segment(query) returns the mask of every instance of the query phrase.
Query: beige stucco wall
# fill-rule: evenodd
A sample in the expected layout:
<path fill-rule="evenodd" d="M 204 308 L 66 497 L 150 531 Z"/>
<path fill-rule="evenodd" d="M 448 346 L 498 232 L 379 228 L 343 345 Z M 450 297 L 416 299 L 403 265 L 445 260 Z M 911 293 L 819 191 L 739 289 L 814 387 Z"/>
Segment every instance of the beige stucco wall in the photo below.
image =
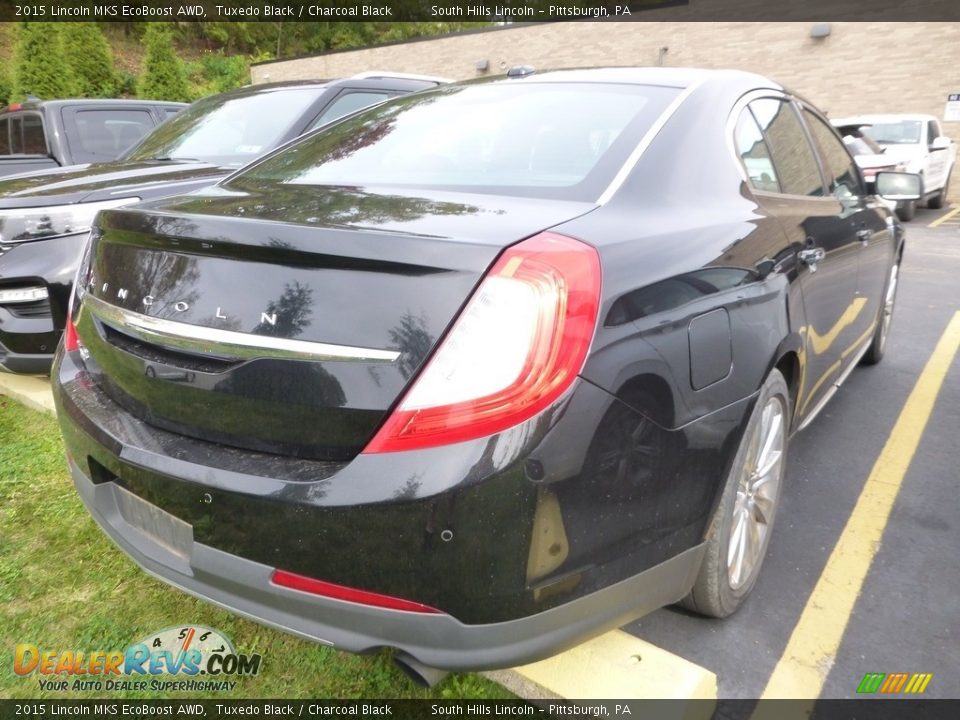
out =
<path fill-rule="evenodd" d="M 439 75 L 461 80 L 482 75 L 474 69 L 478 60 L 489 60 L 491 74 L 500 74 L 512 65 L 527 64 L 545 68 L 656 64 L 662 47 L 669 48 L 663 58 L 664 65 L 716 68 L 731 67 L 766 74 L 802 94 L 833 117 L 868 112 L 923 112 L 942 118 L 948 93 L 960 93 L 960 23 L 834 22 L 829 37 L 819 40 L 810 39 L 811 22 L 751 22 L 573 22 L 510 26 L 499 30 L 337 53 L 252 67 L 253 82 L 319 77 L 340 77 L 367 70 L 388 70 Z M 943 129 L 956 140 L 960 140 L 960 123 L 948 123 Z M 960 200 L 960 182 L 955 182 L 951 195 Z"/>

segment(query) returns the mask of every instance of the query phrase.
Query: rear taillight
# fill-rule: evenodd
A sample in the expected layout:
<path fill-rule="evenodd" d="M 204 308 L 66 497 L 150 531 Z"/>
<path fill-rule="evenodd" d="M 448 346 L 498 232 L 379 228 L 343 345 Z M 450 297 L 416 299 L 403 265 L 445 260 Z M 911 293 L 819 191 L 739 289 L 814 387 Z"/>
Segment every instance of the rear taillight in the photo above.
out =
<path fill-rule="evenodd" d="M 75 325 L 72 320 L 71 314 L 68 314 L 64 334 L 64 349 L 68 352 L 79 350 L 79 341 Z"/>
<path fill-rule="evenodd" d="M 412 612 L 431 614 L 441 614 L 439 610 L 424 604 L 391 596 L 335 584 L 279 569 L 274 571 L 271 582 L 276 585 L 325 597 L 377 607 Z"/>
<path fill-rule="evenodd" d="M 570 387 L 583 365 L 594 333 L 600 297 L 600 263 L 595 249 L 566 236 L 545 232 L 507 249 L 486 275 L 439 348 L 364 452 L 379 453 L 425 448 L 488 436 L 516 425 L 544 410 Z"/>
<path fill-rule="evenodd" d="M 76 289 L 77 285 L 75 280 L 74 288 L 71 292 L 68 302 L 64 335 L 64 349 L 68 352 L 72 352 L 79 349 L 79 340 L 73 318 L 75 313 L 74 309 L 79 301 L 78 294 Z"/>

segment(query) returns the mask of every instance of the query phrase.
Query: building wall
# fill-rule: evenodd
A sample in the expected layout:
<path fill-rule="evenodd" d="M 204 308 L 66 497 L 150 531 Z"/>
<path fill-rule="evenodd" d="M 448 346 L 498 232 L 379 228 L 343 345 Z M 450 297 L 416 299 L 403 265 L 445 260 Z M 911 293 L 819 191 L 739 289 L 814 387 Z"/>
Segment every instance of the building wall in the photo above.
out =
<path fill-rule="evenodd" d="M 446 76 L 457 80 L 502 73 L 514 65 L 529 64 L 539 69 L 615 65 L 656 65 L 661 58 L 664 65 L 743 69 L 768 75 L 806 97 L 831 116 L 884 112 L 923 112 L 942 118 L 947 95 L 960 92 L 960 23 L 833 22 L 829 37 L 817 40 L 809 37 L 813 22 L 573 22 L 509 26 L 498 30 L 343 52 L 253 66 L 253 82 L 322 77 L 339 77 L 367 70 L 388 70 Z M 947 123 L 943 129 L 956 141 L 960 141 L 960 123 Z M 951 198 L 960 201 L 960 176 L 952 186 Z M 489 73 L 477 72 L 476 62 L 488 60 Z M 655 12 L 642 14 L 644 18 L 655 16 Z"/>

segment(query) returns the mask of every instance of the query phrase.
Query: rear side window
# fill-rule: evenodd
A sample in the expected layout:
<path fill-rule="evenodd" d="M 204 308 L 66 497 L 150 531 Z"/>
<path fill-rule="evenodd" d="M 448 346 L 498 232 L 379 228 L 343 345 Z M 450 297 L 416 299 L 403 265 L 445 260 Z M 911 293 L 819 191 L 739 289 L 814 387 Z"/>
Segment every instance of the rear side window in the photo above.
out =
<path fill-rule="evenodd" d="M 22 125 L 23 141 L 23 152 L 27 154 L 47 155 L 48 151 L 41 116 L 33 114 L 28 114 L 23 117 Z"/>
<path fill-rule="evenodd" d="M 781 190 L 775 169 L 766 143 L 749 108 L 742 111 L 738 120 L 735 131 L 735 141 L 738 153 L 744 165 L 752 187 L 757 190 L 769 192 L 780 192 Z"/>
<path fill-rule="evenodd" d="M 384 101 L 392 95 L 385 92 L 357 92 L 347 92 L 339 96 L 322 112 L 312 124 L 310 130 L 314 129 L 369 106 Z"/>
<path fill-rule="evenodd" d="M 4 118 L 0 119 L 0 155 L 7 155 L 11 153 L 9 134 L 9 129 L 10 123 L 9 118 Z"/>
<path fill-rule="evenodd" d="M 853 160 L 840 139 L 835 134 L 832 128 L 811 112 L 804 110 L 804 116 L 807 124 L 821 152 L 830 185 L 829 189 L 835 196 L 840 197 L 863 194 L 859 175 Z"/>
<path fill-rule="evenodd" d="M 153 129 L 154 123 L 149 110 L 81 110 L 77 111 L 69 139 L 75 162 L 80 163 L 99 162 L 115 159 Z"/>
<path fill-rule="evenodd" d="M 17 115 L 9 118 L 9 132 L 10 154 L 23 154 L 22 127 L 22 115 Z"/>
<path fill-rule="evenodd" d="M 764 98 L 753 102 L 749 106 L 762 130 L 778 174 L 782 192 L 792 195 L 811 196 L 820 196 L 824 195 L 823 184 L 818 162 L 796 113 L 789 103 L 781 100 Z"/>

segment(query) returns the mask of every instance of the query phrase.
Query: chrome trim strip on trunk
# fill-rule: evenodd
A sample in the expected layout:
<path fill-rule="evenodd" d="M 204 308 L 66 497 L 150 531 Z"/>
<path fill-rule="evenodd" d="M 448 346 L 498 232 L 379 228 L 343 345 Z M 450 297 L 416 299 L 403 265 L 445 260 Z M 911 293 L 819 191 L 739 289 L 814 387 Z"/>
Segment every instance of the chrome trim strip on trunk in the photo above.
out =
<path fill-rule="evenodd" d="M 289 339 L 211 328 L 149 316 L 112 305 L 87 293 L 82 300 L 81 313 L 85 307 L 99 320 L 119 331 L 174 351 L 229 360 L 245 360 L 264 358 L 323 361 L 346 361 L 380 363 L 393 363 L 401 356 L 398 351 L 365 348 Z"/>

